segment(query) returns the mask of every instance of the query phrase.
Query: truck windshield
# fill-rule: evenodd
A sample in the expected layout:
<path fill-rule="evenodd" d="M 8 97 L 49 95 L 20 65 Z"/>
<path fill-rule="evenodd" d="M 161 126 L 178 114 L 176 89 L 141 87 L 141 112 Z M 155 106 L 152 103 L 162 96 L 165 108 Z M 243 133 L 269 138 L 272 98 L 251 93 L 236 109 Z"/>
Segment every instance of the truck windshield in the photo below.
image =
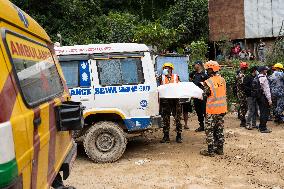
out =
<path fill-rule="evenodd" d="M 99 75 L 100 85 L 104 86 L 119 85 L 132 85 L 145 83 L 141 58 L 134 58 L 130 57 L 132 58 L 125 58 L 119 59 L 121 58 L 114 59 L 116 58 L 104 60 L 97 60 L 97 64 Z"/>

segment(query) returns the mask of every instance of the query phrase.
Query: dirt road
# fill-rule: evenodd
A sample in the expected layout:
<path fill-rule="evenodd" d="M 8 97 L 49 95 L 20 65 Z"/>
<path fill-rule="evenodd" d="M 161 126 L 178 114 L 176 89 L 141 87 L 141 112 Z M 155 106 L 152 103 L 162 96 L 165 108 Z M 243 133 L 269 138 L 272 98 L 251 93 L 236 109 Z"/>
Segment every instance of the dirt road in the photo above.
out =
<path fill-rule="evenodd" d="M 205 146 L 204 133 L 196 133 L 193 131 L 197 126 L 196 117 L 192 118 L 190 131 L 183 131 L 184 143 L 178 144 L 174 142 L 175 137 L 173 131 L 171 136 L 172 142 L 169 144 L 160 144 L 159 141 L 162 136 L 161 131 L 147 134 L 147 139 L 139 139 L 129 142 L 126 152 L 118 162 L 110 164 L 96 164 L 91 162 L 84 153 L 82 149 L 80 150 L 71 175 L 67 180 L 67 184 L 75 186 L 79 189 L 128 188 L 173 188 L 177 189 L 190 188 L 196 189 L 207 188 L 229 188 L 227 189 L 241 188 L 245 189 L 256 188 L 284 189 L 284 128 L 281 126 L 276 126 L 273 122 L 269 122 L 269 127 L 274 131 L 269 134 L 262 134 L 255 130 L 249 131 L 239 127 L 239 121 L 232 115 L 227 115 L 225 122 L 226 129 L 225 132 L 226 139 L 224 156 L 206 157 L 199 155 L 199 150 Z"/>

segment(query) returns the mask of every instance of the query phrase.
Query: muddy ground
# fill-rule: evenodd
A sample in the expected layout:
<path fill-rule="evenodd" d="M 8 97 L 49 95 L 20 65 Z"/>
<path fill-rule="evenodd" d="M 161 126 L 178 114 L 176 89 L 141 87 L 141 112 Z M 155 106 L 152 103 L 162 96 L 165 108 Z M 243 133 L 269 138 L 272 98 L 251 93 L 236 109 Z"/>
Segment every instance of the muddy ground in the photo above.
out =
<path fill-rule="evenodd" d="M 191 117 L 190 129 L 183 132 L 184 143 L 178 144 L 174 141 L 175 137 L 173 130 L 171 134 L 172 143 L 168 144 L 160 144 L 159 141 L 162 136 L 161 130 L 152 133 L 148 133 L 145 138 L 138 138 L 129 142 L 125 153 L 121 159 L 115 163 L 107 164 L 96 164 L 90 161 L 85 154 L 83 148 L 79 149 L 77 159 L 67 183 L 74 186 L 79 189 L 127 188 L 165 188 L 176 189 L 191 188 L 195 189 L 208 188 L 226 188 L 231 189 L 240 188 L 244 189 L 257 188 L 263 188 L 284 189 L 284 128 L 271 122 L 268 124 L 273 132 L 269 134 L 262 134 L 255 130 L 250 131 L 239 127 L 239 122 L 234 115 L 227 115 L 225 121 L 225 134 L 226 138 L 225 145 L 225 155 L 212 157 L 204 157 L 199 154 L 200 149 L 205 148 L 205 137 L 204 133 L 195 133 L 194 131 L 197 127 L 196 117 Z"/>

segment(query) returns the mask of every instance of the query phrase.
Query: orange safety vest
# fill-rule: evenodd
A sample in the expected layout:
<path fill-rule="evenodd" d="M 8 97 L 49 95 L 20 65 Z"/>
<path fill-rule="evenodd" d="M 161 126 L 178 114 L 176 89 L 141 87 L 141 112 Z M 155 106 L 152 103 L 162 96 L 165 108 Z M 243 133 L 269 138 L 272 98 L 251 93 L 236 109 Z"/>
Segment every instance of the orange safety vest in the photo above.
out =
<path fill-rule="evenodd" d="M 163 75 L 162 76 L 162 83 L 161 84 L 163 85 L 171 83 L 178 83 L 179 81 L 178 75 L 176 74 L 172 74 L 171 76 L 171 80 L 169 80 L 167 76 Z"/>
<path fill-rule="evenodd" d="M 206 113 L 211 114 L 219 114 L 226 113 L 227 111 L 226 91 L 226 84 L 225 79 L 218 75 L 211 77 L 204 82 L 210 87 L 211 95 L 207 98 L 206 109 Z"/>

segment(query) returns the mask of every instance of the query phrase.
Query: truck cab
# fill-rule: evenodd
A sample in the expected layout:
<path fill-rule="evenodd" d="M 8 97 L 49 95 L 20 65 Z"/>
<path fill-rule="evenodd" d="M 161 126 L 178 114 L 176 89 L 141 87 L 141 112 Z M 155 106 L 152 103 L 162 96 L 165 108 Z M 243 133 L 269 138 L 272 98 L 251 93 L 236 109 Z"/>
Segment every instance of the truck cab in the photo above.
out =
<path fill-rule="evenodd" d="M 153 128 L 160 125 L 158 94 L 153 62 L 148 48 L 145 44 L 127 43 L 116 43 L 112 44 L 96 44 L 56 47 L 55 50 L 64 73 L 72 100 L 82 103 L 85 108 L 84 114 L 85 124 L 83 131 L 75 137 L 82 141 L 86 152 L 89 157 L 96 162 L 113 162 L 120 158 L 124 152 L 127 140 L 125 134 L 138 133 Z"/>

